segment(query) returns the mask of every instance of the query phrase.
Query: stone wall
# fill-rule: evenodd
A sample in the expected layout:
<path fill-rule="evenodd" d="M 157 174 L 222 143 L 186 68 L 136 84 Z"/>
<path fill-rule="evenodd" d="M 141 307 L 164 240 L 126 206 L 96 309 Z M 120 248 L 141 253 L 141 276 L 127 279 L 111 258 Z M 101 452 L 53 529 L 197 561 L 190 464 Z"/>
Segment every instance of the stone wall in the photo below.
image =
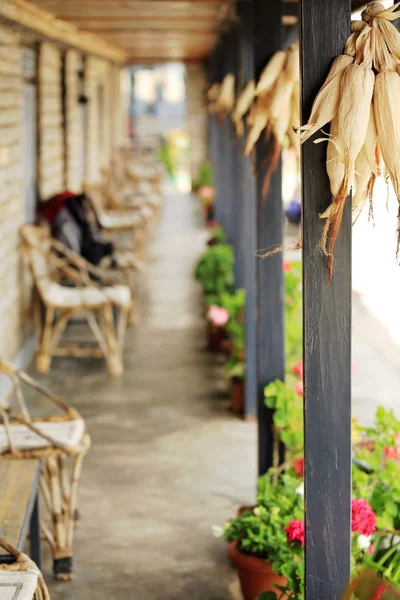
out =
<path fill-rule="evenodd" d="M 86 69 L 86 86 L 88 98 L 88 112 L 87 125 L 88 129 L 87 162 L 87 180 L 92 183 L 97 182 L 101 180 L 101 169 L 108 166 L 110 157 L 110 129 L 111 125 L 109 112 L 110 108 L 109 94 L 110 84 L 110 66 L 107 62 L 94 57 L 88 57 Z"/>
<path fill-rule="evenodd" d="M 82 191 L 85 171 L 85 144 L 84 140 L 86 136 L 84 129 L 84 112 L 87 106 L 80 103 L 79 99 L 81 92 L 81 81 L 79 74 L 82 69 L 82 55 L 77 51 L 72 49 L 67 51 L 65 59 L 65 81 L 66 95 L 65 99 L 66 117 L 66 138 L 65 142 L 66 158 L 66 186 L 68 190 L 78 193 Z"/>
<path fill-rule="evenodd" d="M 199 173 L 200 166 L 207 156 L 207 109 L 206 100 L 207 82 L 206 75 L 202 66 L 198 64 L 188 64 L 186 67 L 186 95 L 187 117 L 187 126 L 190 142 L 190 157 L 191 175 L 192 179 L 196 179 Z"/>
<path fill-rule="evenodd" d="M 65 157 L 62 108 L 61 63 L 61 53 L 57 47 L 46 42 L 40 46 L 38 71 L 39 87 L 39 108 L 38 112 L 39 146 L 38 180 L 39 198 L 42 202 L 64 190 L 66 181 L 65 174 Z"/>
<path fill-rule="evenodd" d="M 0 290 L 0 357 L 11 357 L 21 345 L 24 335 L 23 318 L 24 307 L 23 296 L 24 290 L 21 284 L 22 266 L 19 249 L 20 244 L 19 229 L 24 220 L 21 155 L 22 107 L 22 63 L 18 35 L 0 25 Z"/>

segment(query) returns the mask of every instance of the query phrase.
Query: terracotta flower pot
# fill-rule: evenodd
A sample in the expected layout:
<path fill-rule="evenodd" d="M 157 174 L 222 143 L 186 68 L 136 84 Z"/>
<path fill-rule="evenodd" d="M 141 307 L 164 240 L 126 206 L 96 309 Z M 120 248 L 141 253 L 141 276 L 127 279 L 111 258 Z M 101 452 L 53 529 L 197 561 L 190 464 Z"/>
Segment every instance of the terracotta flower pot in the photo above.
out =
<path fill-rule="evenodd" d="M 234 378 L 231 381 L 231 390 L 232 406 L 232 410 L 234 414 L 242 415 L 244 411 L 244 395 L 245 393 L 244 382 L 242 379 Z"/>
<path fill-rule="evenodd" d="M 228 556 L 235 566 L 237 567 L 239 579 L 244 600 L 256 600 L 262 591 L 277 591 L 275 585 L 285 586 L 288 582 L 285 578 L 276 574 L 272 568 L 272 564 L 256 557 L 244 554 L 237 549 L 237 543 L 233 542 L 229 547 L 228 552 Z"/>
<path fill-rule="evenodd" d="M 208 335 L 208 350 L 212 352 L 222 352 L 222 346 L 224 338 L 224 333 L 221 329 L 217 329 L 209 325 L 207 333 Z"/>

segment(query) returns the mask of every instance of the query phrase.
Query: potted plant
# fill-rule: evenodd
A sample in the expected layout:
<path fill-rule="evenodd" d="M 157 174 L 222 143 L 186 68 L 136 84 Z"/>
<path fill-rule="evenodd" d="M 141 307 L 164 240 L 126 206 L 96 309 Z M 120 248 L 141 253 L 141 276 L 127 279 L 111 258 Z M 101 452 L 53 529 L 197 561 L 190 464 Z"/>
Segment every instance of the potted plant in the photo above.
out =
<path fill-rule="evenodd" d="M 200 187 L 197 193 L 202 202 L 203 210 L 208 221 L 212 220 L 213 214 L 213 207 L 215 199 L 215 191 L 212 186 L 207 185 L 203 185 L 205 186 Z"/>
<path fill-rule="evenodd" d="M 227 335 L 223 328 L 229 320 L 229 313 L 226 308 L 217 305 L 213 303 L 208 307 L 206 315 L 208 326 L 208 349 L 212 352 L 223 352 L 223 343 Z"/>
<path fill-rule="evenodd" d="M 272 567 L 278 556 L 277 549 L 280 545 L 288 544 L 285 529 L 294 518 L 301 519 L 303 515 L 303 500 L 299 491 L 299 478 L 292 472 L 281 472 L 278 478 L 275 470 L 271 469 L 260 481 L 257 505 L 252 511 L 246 512 L 230 520 L 223 529 L 223 535 L 230 544 L 229 555 L 237 568 L 244 600 L 255 600 L 262 591 L 270 591 L 277 590 L 276 586 L 286 586 L 286 578 L 279 574 Z"/>
<path fill-rule="evenodd" d="M 226 374 L 230 382 L 232 405 L 233 414 L 242 415 L 244 411 L 245 399 L 245 376 L 246 366 L 243 352 L 234 351 L 228 359 L 226 366 Z"/>
<path fill-rule="evenodd" d="M 211 238 L 207 241 L 207 245 L 210 246 L 217 244 L 224 243 L 226 242 L 226 234 L 224 229 L 218 222 L 214 221 L 209 221 L 208 225 L 212 233 Z"/>
<path fill-rule="evenodd" d="M 212 164 L 210 160 L 207 159 L 201 164 L 198 176 L 192 183 L 192 191 L 197 192 L 201 187 L 206 186 L 213 187 L 213 168 Z"/>
<path fill-rule="evenodd" d="M 204 296 L 211 296 L 216 297 L 225 292 L 232 292 L 234 283 L 234 254 L 232 245 L 221 243 L 207 248 L 197 263 L 194 274 L 195 278 L 202 286 Z M 213 302 L 209 301 L 208 306 Z"/>

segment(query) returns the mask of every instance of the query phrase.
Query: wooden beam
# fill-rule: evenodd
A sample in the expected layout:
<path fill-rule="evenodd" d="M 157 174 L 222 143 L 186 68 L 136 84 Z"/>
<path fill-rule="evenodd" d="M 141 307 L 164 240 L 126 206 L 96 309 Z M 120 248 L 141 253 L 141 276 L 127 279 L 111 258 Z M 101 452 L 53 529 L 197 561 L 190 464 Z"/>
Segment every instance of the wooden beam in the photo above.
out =
<path fill-rule="evenodd" d="M 329 285 L 325 258 L 319 250 L 322 222 L 319 216 L 331 202 L 331 194 L 326 169 L 326 146 L 313 144 L 312 140 L 302 145 L 303 228 L 304 381 L 306 538 L 305 555 L 305 600 L 333 600 L 341 597 L 350 575 L 350 547 L 351 542 L 350 515 L 351 493 L 351 202 L 347 202 L 340 235 L 336 244 L 333 283 Z M 328 72 L 334 58 L 343 53 L 345 41 L 350 33 L 350 0 L 332 0 L 326 3 L 319 0 L 301 0 L 302 122 L 306 122 L 310 114 L 312 103 Z"/>
<path fill-rule="evenodd" d="M 85 53 L 89 53 L 122 64 L 125 60 L 125 54 L 123 50 L 90 33 L 85 33 L 80 31 L 73 25 L 65 22 L 42 10 L 25 0 L 10 0 L 10 2 L 0 2 L 0 19 L 4 22 L 8 23 L 12 25 L 17 25 L 27 30 L 35 32 L 48 39 L 58 43 L 74 47 Z"/>
<path fill-rule="evenodd" d="M 272 465 L 273 451 L 273 434 L 272 411 L 265 406 L 264 388 L 276 379 L 284 380 L 285 374 L 284 341 L 283 257 L 281 252 L 265 260 L 259 259 L 257 263 L 258 275 L 258 299 L 257 303 L 258 319 L 258 351 L 258 451 L 259 473 L 263 474 Z M 280 160 L 271 178 L 268 193 L 264 194 L 264 182 L 275 146 L 271 140 L 267 141 L 264 131 L 256 147 L 257 197 L 257 248 L 260 250 L 283 245 L 282 169 Z M 257 77 L 275 52 L 282 48 L 283 38 L 282 16 L 283 10 L 283 0 L 254 0 L 255 20 L 255 64 Z"/>

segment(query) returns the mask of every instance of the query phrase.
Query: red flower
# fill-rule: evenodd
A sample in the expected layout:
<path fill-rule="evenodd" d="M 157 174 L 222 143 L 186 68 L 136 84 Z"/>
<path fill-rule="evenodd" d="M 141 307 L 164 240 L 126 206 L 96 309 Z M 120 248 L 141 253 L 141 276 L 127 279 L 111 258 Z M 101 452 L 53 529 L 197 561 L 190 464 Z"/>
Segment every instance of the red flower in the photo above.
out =
<path fill-rule="evenodd" d="M 289 526 L 284 529 L 287 533 L 287 538 L 289 542 L 294 542 L 299 541 L 304 548 L 305 540 L 305 531 L 304 520 L 291 520 Z"/>
<path fill-rule="evenodd" d="M 303 379 L 303 361 L 301 360 L 296 364 L 292 367 L 292 369 L 293 373 L 297 375 L 301 379 Z"/>
<path fill-rule="evenodd" d="M 384 449 L 384 452 L 387 459 L 392 460 L 396 460 L 399 456 L 398 449 L 394 448 L 390 446 L 386 446 Z"/>
<path fill-rule="evenodd" d="M 295 388 L 296 394 L 299 396 L 303 396 L 303 380 L 301 380 L 296 383 Z"/>
<path fill-rule="evenodd" d="M 207 224 L 208 228 L 213 229 L 219 226 L 219 224 L 218 222 L 214 220 L 210 220 Z"/>
<path fill-rule="evenodd" d="M 385 591 L 389 590 L 394 593 L 395 593 L 398 598 L 400 598 L 400 596 L 393 587 L 382 584 L 376 591 L 374 595 L 370 600 L 383 600 Z"/>
<path fill-rule="evenodd" d="M 366 440 L 360 443 L 360 447 L 364 448 L 370 452 L 373 452 L 375 448 L 375 445 L 373 440 Z"/>
<path fill-rule="evenodd" d="M 283 264 L 283 268 L 285 272 L 290 272 L 292 270 L 292 266 L 288 261 L 284 261 Z"/>
<path fill-rule="evenodd" d="M 293 468 L 296 475 L 300 477 L 304 477 L 304 458 L 298 458 L 300 459 L 296 459 L 293 464 Z"/>
<path fill-rule="evenodd" d="M 364 535 L 369 536 L 376 530 L 376 516 L 369 503 L 364 499 L 352 499 L 352 519 L 351 524 L 353 532 L 358 532 Z"/>

